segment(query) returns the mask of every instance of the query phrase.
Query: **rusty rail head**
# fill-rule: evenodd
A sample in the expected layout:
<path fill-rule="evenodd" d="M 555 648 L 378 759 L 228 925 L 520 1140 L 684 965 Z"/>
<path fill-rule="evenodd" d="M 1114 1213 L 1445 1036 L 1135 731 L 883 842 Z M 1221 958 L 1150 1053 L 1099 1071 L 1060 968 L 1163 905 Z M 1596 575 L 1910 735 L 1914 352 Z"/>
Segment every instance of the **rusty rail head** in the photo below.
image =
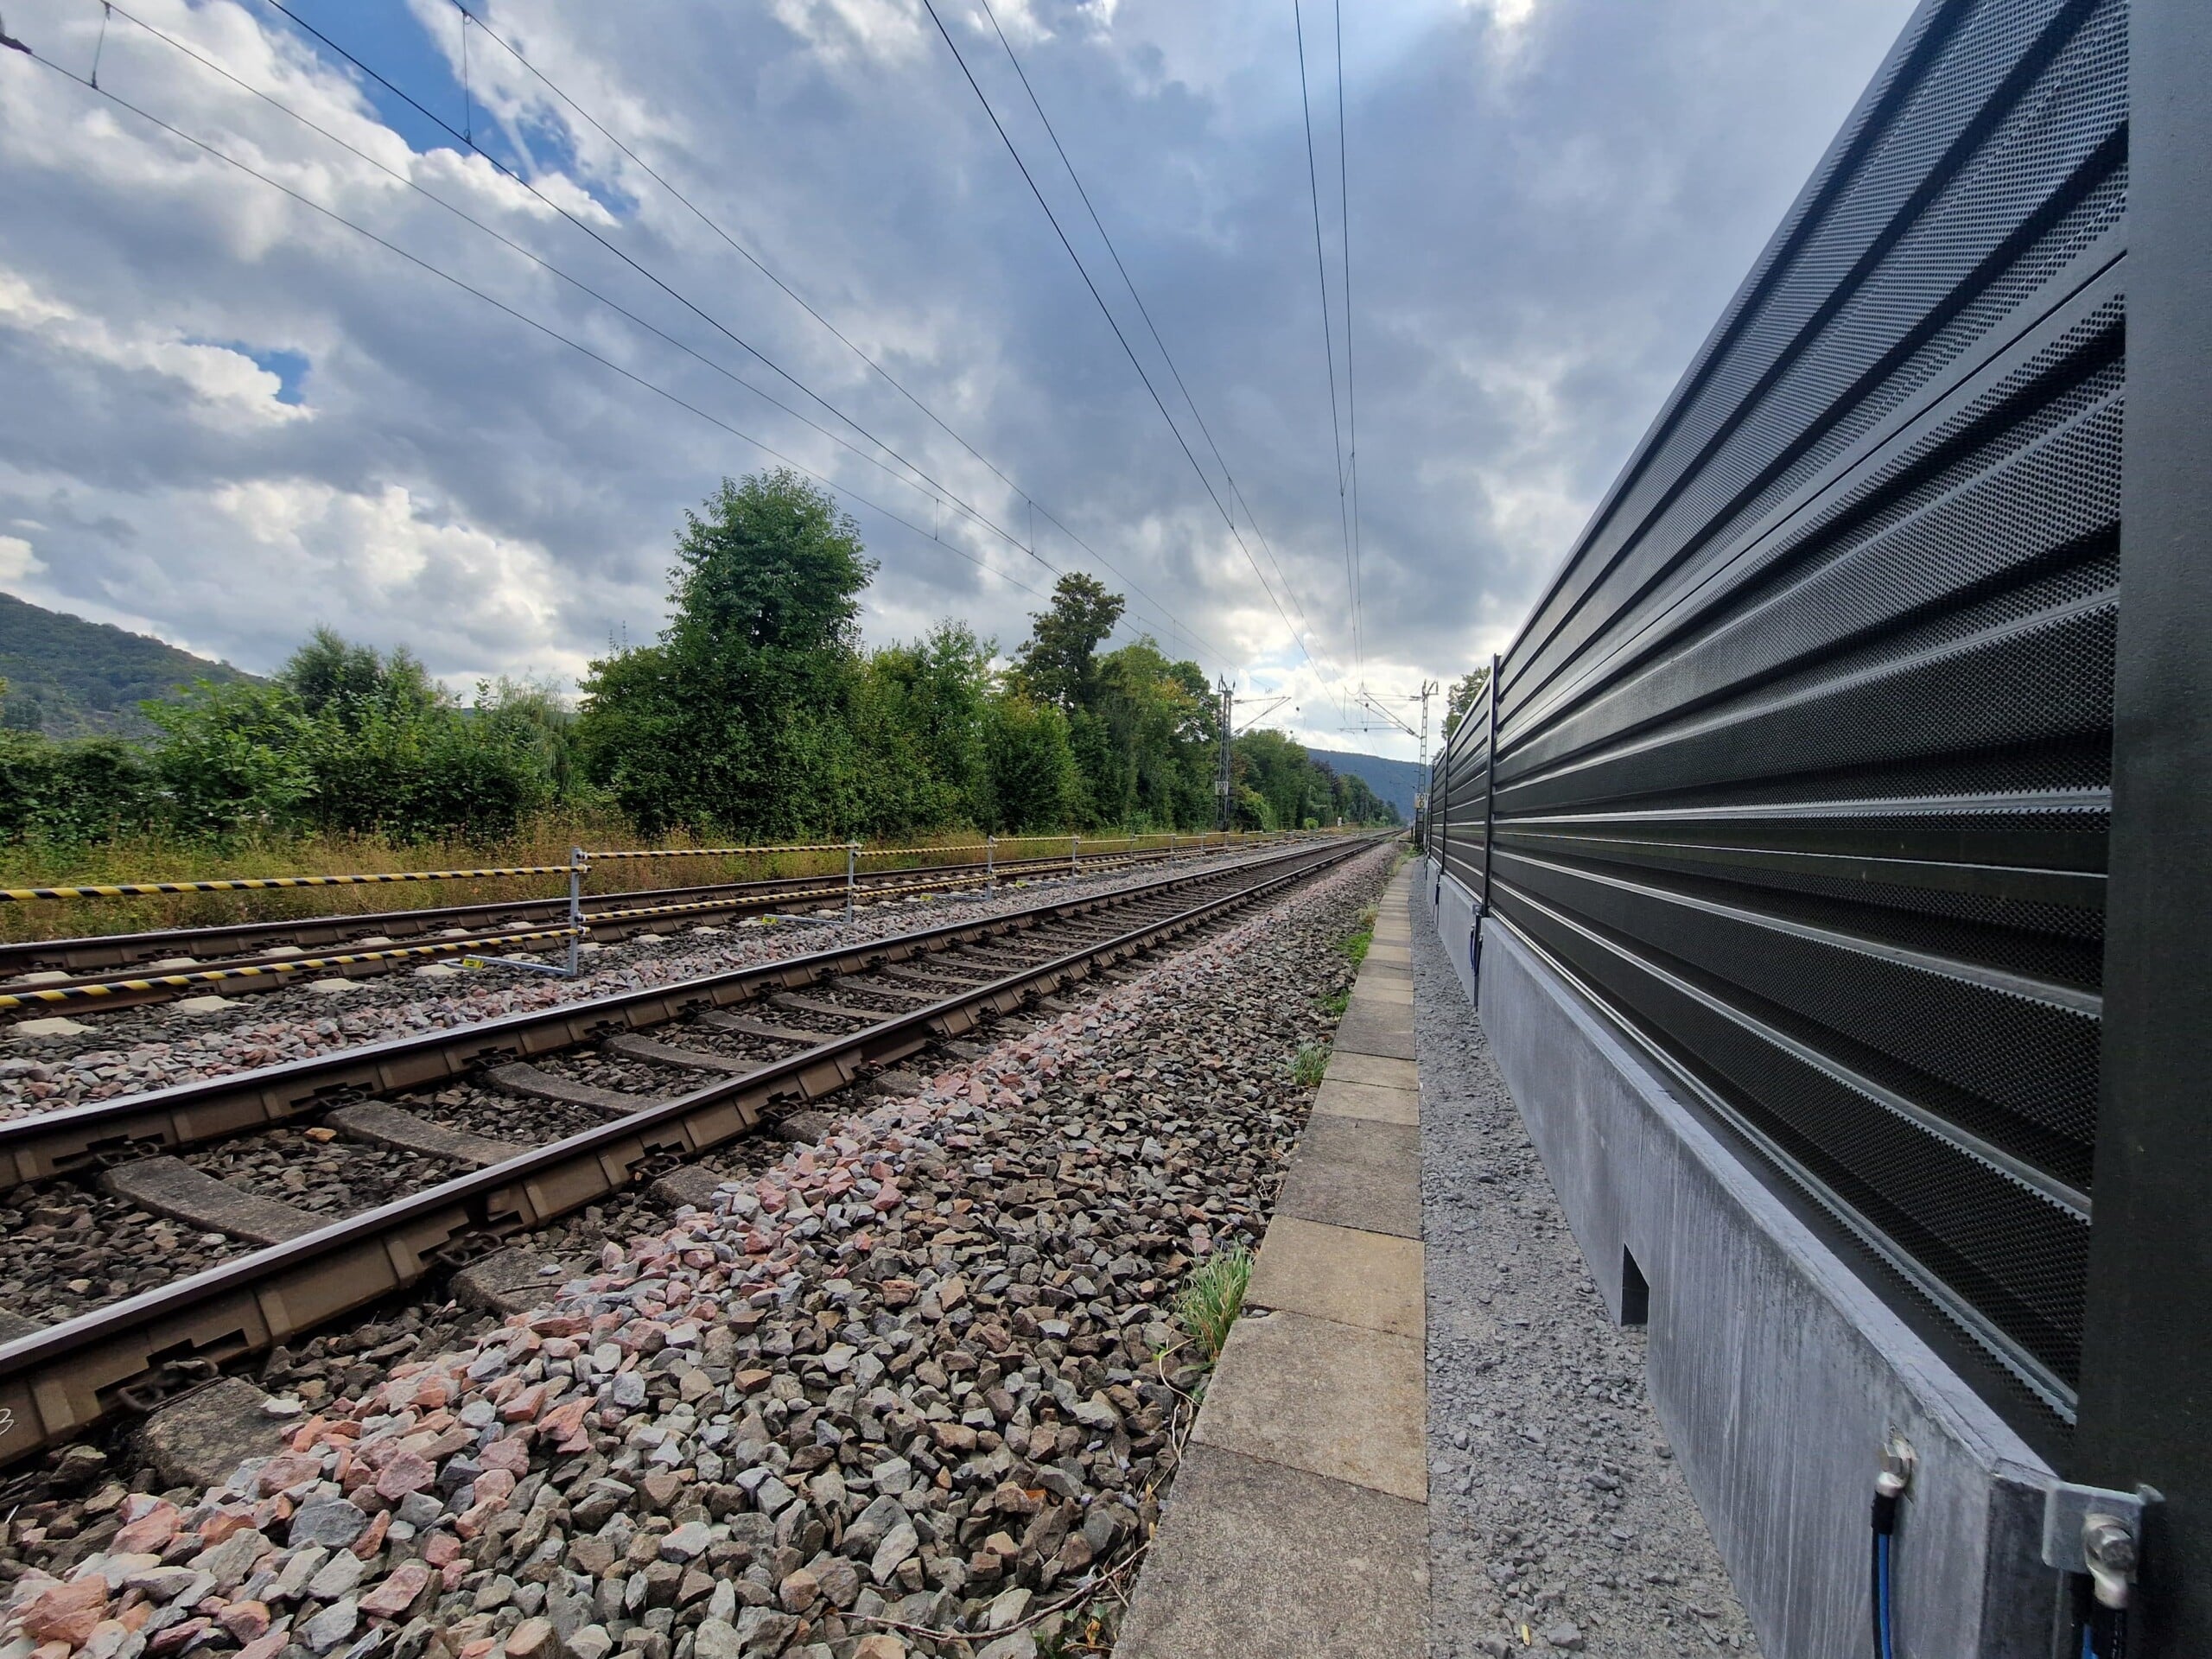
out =
<path fill-rule="evenodd" d="M 221 1366 L 414 1284 L 430 1273 L 436 1253 L 465 1236 L 524 1231 L 620 1188 L 640 1166 L 664 1155 L 694 1155 L 746 1132 L 778 1098 L 817 1099 L 940 1038 L 972 1029 L 987 1013 L 1002 1012 L 1278 889 L 1312 869 L 1344 861 L 1374 842 L 1348 841 L 1279 853 L 1132 890 L 1155 894 L 1254 869 L 1272 874 L 1170 915 L 832 1040 L 741 1077 L 724 1079 L 559 1141 L 0 1346 L 0 1465 L 80 1434 L 145 1381 L 179 1363 Z M 1046 911 L 1084 913 L 1127 893 L 1077 899 L 770 966 L 823 965 L 946 934 L 1034 925 Z M 315 1061 L 279 1069 L 296 1075 Z"/>

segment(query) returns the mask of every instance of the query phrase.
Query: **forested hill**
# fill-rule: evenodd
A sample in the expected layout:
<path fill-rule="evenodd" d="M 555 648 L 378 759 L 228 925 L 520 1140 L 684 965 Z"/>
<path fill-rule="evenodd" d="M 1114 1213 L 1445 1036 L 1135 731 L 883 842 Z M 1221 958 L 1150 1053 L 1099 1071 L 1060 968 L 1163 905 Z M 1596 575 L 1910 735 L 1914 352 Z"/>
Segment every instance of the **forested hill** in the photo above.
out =
<path fill-rule="evenodd" d="M 14 729 L 39 731 L 56 739 L 99 734 L 146 736 L 154 729 L 137 709 L 140 700 L 168 696 L 198 677 L 225 683 L 251 678 L 226 664 L 192 655 L 152 638 L 50 610 L 0 593 L 0 677 L 7 681 L 0 724 Z"/>
<path fill-rule="evenodd" d="M 1316 760 L 1324 762 L 1339 773 L 1360 778 L 1378 798 L 1395 804 L 1402 821 L 1409 823 L 1413 821 L 1416 791 L 1421 787 L 1421 769 L 1417 762 L 1321 748 L 1307 745 L 1308 753 Z"/>

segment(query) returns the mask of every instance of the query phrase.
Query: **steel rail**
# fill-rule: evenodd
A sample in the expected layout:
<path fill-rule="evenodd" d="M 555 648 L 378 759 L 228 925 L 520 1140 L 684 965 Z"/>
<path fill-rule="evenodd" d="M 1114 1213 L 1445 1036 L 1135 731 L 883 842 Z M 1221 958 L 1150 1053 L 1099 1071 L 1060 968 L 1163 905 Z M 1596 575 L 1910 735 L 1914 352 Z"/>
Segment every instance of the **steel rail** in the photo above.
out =
<path fill-rule="evenodd" d="M 1259 879 L 1177 912 L 822 1044 L 741 1077 L 720 1081 L 486 1168 L 0 1346 L 0 1464 L 77 1436 L 114 1408 L 159 1393 L 164 1377 L 199 1376 L 411 1287 L 474 1245 L 528 1230 L 613 1192 L 665 1160 L 700 1154 L 747 1133 L 779 1101 L 817 1099 L 931 1044 L 972 1030 L 984 1019 L 1139 953 L 1381 843 L 1381 837 L 1362 837 L 1269 855 L 1207 874 L 1257 874 Z"/>
<path fill-rule="evenodd" d="M 332 1107 L 457 1077 L 474 1068 L 528 1059 L 613 1035 L 665 1025 L 693 1011 L 729 1007 L 772 990 L 793 988 L 971 940 L 1028 929 L 1044 921 L 1109 909 L 1192 884 L 1223 879 L 1286 855 L 1277 852 L 1108 893 L 1053 899 L 1016 911 L 967 918 L 882 938 L 853 943 L 661 986 L 620 992 L 393 1039 L 0 1123 L 0 1189 L 72 1174 L 284 1123 Z"/>
<path fill-rule="evenodd" d="M 343 945 L 372 929 L 389 943 L 420 937 L 435 928 L 477 922 L 479 927 L 427 948 L 449 954 L 498 941 L 489 936 L 536 922 L 566 922 L 569 901 L 563 897 L 220 925 L 200 928 L 0 943 L 0 993 L 17 997 L 22 1007 L 0 1012 L 35 1012 L 34 1002 L 80 1003 L 91 985 L 107 982 L 100 974 L 189 956 L 194 965 L 179 974 L 251 977 L 245 970 L 282 971 L 276 964 L 297 959 L 265 954 L 278 942 L 315 950 Z M 772 913 L 779 909 L 842 901 L 848 889 L 842 878 L 823 874 L 583 895 L 584 921 L 618 938 L 672 929 L 686 918 Z M 921 892 L 1025 880 L 1039 872 L 1065 873 L 1065 859 L 1043 858 L 1002 862 L 922 866 L 860 873 L 853 884 L 860 894 Z M 159 974 L 144 976 L 153 985 L 98 995 L 99 1007 L 112 1008 L 164 999 L 203 981 Z M 1166 849 L 1085 856 L 1081 868 L 1098 873 L 1169 860 Z M 356 950 L 334 967 L 352 977 L 404 966 L 402 950 L 379 956 Z M 58 968 L 72 976 L 60 981 L 27 982 L 21 976 Z M 257 947 L 262 956 L 232 954 Z"/>

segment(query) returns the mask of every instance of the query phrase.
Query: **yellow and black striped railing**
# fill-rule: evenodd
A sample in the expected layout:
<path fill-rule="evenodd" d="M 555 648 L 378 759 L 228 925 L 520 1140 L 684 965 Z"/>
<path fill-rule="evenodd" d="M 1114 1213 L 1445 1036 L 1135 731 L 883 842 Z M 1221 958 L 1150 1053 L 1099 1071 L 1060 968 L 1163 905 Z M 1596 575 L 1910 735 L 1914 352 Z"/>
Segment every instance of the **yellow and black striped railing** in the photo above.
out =
<path fill-rule="evenodd" d="M 18 1012 L 42 1005 L 52 1006 L 232 981 L 287 976 L 307 971 L 414 959 L 426 959 L 534 943 L 563 941 L 583 935 L 588 929 L 564 927 L 496 936 L 482 936 L 443 939 L 429 944 L 297 957 L 224 968 L 188 970 L 86 983 L 22 988 L 0 994 L 0 1013 Z"/>

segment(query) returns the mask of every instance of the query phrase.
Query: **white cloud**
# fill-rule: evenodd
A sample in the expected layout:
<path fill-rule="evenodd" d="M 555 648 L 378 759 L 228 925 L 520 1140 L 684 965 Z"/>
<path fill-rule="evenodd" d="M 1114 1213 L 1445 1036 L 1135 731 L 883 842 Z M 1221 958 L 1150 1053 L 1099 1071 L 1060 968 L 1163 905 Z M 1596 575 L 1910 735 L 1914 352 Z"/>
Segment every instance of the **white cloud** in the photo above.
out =
<path fill-rule="evenodd" d="M 133 11 L 902 471 L 728 337 L 740 336 L 1026 542 L 1028 510 L 1001 467 L 1136 584 L 1129 625 L 1177 645 L 1158 613 L 1224 648 L 1205 667 L 1293 692 L 1325 741 L 1352 658 L 1294 40 L 1278 0 L 1008 2 L 1000 15 L 1312 624 L 1318 671 L 1297 651 L 915 0 L 778 0 L 774 8 L 677 8 L 642 26 L 629 9 L 543 0 L 499 10 L 500 29 L 991 459 L 972 456 L 487 41 L 471 50 L 476 122 L 526 155 L 540 188 L 708 310 L 728 334 L 651 285 L 480 158 L 387 124 L 357 77 L 240 0 L 137 0 Z M 35 578 L 36 596 L 267 670 L 318 620 L 385 645 L 409 642 L 448 679 L 529 667 L 572 673 L 613 636 L 655 631 L 679 511 L 762 454 L 15 54 L 0 53 L 0 577 Z M 1452 677 L 1510 633 L 1902 23 L 1908 0 L 1617 6 L 1604 0 L 1375 0 L 1345 10 L 1367 679 L 1379 690 Z M 1039 588 L 1042 566 L 487 240 L 411 190 L 118 19 L 110 25 L 102 85 L 925 527 L 921 537 L 855 508 L 882 569 L 866 622 L 878 638 L 957 614 L 1011 647 L 1039 601 L 930 539 L 937 533 Z M 1148 364 L 1154 353 L 978 8 L 952 0 L 944 15 Z M 440 0 L 348 11 L 341 35 L 439 111 L 460 111 L 451 10 Z M 89 65 L 100 13 L 80 0 L 10 0 L 9 27 L 59 64 Z M 1332 300 L 1337 300 L 1333 54 L 1322 41 L 1313 67 Z M 280 400 L 271 350 L 309 362 L 311 408 Z M 1060 566 L 1103 569 L 1040 516 L 1037 548 Z M 1159 367 L 1154 376 L 1218 488 L 1214 458 Z"/>
<path fill-rule="evenodd" d="M 46 568 L 29 542 L 18 537 L 0 536 L 0 582 L 20 582 L 43 572 Z"/>
<path fill-rule="evenodd" d="M 49 353 L 109 367 L 158 373 L 185 387 L 213 413 L 274 424 L 310 417 L 307 407 L 277 401 L 283 385 L 279 376 L 260 367 L 249 354 L 233 348 L 188 341 L 181 332 L 124 321 L 111 324 L 41 293 L 18 274 L 0 268 L 0 329 L 13 330 Z"/>

